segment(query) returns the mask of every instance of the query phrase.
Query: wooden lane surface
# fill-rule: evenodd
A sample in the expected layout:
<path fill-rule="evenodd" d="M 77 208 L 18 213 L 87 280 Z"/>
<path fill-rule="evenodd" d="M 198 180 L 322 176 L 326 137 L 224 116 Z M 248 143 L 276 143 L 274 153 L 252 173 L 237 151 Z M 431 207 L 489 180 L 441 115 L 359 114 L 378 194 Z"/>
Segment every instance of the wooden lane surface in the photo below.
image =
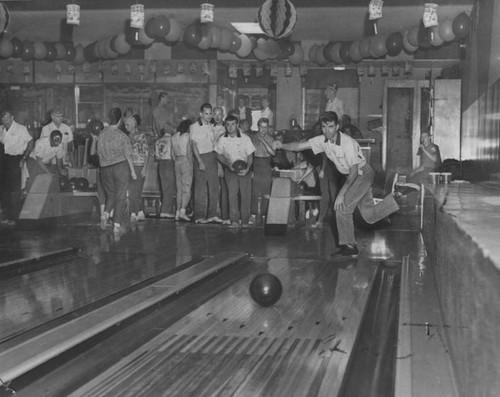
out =
<path fill-rule="evenodd" d="M 330 261 L 277 259 L 269 259 L 268 270 L 280 278 L 284 289 L 283 296 L 273 307 L 261 308 L 249 298 L 248 287 L 254 274 L 245 277 L 220 293 L 170 327 L 151 341 L 72 394 L 72 396 L 267 396 L 332 396 L 338 392 L 359 327 L 375 272 L 375 263 L 362 258 L 353 269 L 346 270 L 340 269 Z"/>
<path fill-rule="evenodd" d="M 398 336 L 398 345 L 395 384 L 395 397 L 416 396 L 441 397 L 445 396 L 453 397 L 458 396 L 452 372 L 451 361 L 444 337 L 445 333 L 444 327 L 450 327 L 446 324 L 442 324 L 438 303 L 434 277 L 427 258 L 412 259 L 408 256 L 403 258 Z"/>
<path fill-rule="evenodd" d="M 11 278 L 0 279 L 0 337 L 1 344 L 36 327 L 61 317 L 153 277 L 160 273 L 176 267 L 179 259 L 177 256 L 163 256 L 155 254 L 110 252 L 105 252 L 100 254 L 98 261 L 93 257 L 80 257 L 76 256 L 52 262 L 51 266 Z M 0 351 L 4 348 L 0 343 Z"/>
<path fill-rule="evenodd" d="M 192 284 L 245 257 L 244 253 L 223 253 L 215 257 L 206 259 L 151 285 L 134 292 L 98 309 L 71 320 L 60 326 L 37 335 L 32 338 L 1 351 L 0 352 L 0 380 L 4 383 L 9 382 L 68 350 L 136 314 L 150 307 Z"/>

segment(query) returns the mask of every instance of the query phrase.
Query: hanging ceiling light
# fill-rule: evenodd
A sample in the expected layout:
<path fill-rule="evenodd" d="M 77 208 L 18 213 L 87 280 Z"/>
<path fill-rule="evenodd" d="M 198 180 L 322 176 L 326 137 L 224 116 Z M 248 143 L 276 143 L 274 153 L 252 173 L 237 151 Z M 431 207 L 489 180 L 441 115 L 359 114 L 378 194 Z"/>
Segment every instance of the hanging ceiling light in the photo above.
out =
<path fill-rule="evenodd" d="M 431 42 L 434 40 L 434 30 L 430 29 L 433 27 L 438 26 L 438 19 L 437 10 L 438 4 L 432 3 L 425 3 L 424 8 L 423 19 L 423 23 L 424 27 L 429 29 Z"/>
<path fill-rule="evenodd" d="M 67 17 L 67 24 L 74 25 L 79 25 L 80 21 L 80 6 L 77 4 L 71 3 L 66 5 Z"/>
<path fill-rule="evenodd" d="M 140 29 L 144 29 L 144 19 L 145 21 L 144 5 L 142 4 L 135 4 L 130 6 L 130 27 Z"/>
<path fill-rule="evenodd" d="M 214 19 L 214 5 L 209 3 L 203 3 L 202 5 L 201 3 L 200 18 L 200 22 L 203 23 L 212 23 Z"/>
<path fill-rule="evenodd" d="M 374 32 L 376 36 L 378 34 L 376 21 L 382 17 L 383 0 L 371 0 L 369 4 L 369 19 L 370 21 L 374 21 Z"/>

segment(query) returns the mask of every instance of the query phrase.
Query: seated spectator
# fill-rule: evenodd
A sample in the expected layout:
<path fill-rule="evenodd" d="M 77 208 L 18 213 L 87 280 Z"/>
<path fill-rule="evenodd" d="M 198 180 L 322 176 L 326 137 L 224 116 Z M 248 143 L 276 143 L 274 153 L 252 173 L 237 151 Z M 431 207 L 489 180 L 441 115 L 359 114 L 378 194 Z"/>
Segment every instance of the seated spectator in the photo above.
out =
<path fill-rule="evenodd" d="M 352 124 L 350 115 L 345 114 L 343 116 L 342 114 L 341 125 L 341 132 L 345 134 L 350 136 L 355 139 L 363 139 L 363 136 L 361 132 L 358 127 Z"/>
<path fill-rule="evenodd" d="M 41 138 L 36 141 L 34 149 L 31 153 L 26 162 L 27 170 L 28 168 L 29 178 L 27 182 L 27 191 L 29 192 L 37 175 L 44 174 L 53 174 L 66 175 L 67 171 L 63 164 L 63 160 L 65 153 L 62 143 L 62 133 L 58 130 L 53 130 L 50 134 L 50 136 Z M 54 159 L 56 164 L 52 164 Z"/>
<path fill-rule="evenodd" d="M 399 182 L 397 174 L 394 179 L 397 195 L 404 195 L 410 192 L 411 189 L 420 190 L 420 183 L 431 183 L 432 180 L 429 174 L 431 172 L 438 172 L 441 165 L 441 159 L 439 147 L 431 141 L 431 135 L 427 132 L 422 132 L 420 139 L 421 143 L 417 152 L 420 160 L 418 167 L 411 171 L 408 182 Z"/>

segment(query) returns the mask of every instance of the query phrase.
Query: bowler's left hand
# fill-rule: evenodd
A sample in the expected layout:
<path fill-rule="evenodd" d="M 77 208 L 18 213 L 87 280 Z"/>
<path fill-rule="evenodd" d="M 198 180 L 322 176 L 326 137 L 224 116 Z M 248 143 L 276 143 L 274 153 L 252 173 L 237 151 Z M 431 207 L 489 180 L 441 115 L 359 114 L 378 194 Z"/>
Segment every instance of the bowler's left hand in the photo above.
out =
<path fill-rule="evenodd" d="M 343 194 L 339 194 L 336 199 L 334 205 L 334 210 L 337 211 L 345 209 L 346 205 L 345 206 L 344 196 Z"/>

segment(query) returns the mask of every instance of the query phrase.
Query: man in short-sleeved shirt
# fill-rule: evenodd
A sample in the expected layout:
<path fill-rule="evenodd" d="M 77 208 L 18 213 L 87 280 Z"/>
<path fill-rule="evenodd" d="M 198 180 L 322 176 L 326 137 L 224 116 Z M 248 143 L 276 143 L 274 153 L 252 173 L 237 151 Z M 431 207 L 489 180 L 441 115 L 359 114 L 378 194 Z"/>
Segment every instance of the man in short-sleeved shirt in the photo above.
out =
<path fill-rule="evenodd" d="M 62 133 L 57 130 L 51 131 L 50 138 L 41 138 L 36 141 L 34 149 L 31 153 L 26 163 L 29 175 L 28 184 L 28 191 L 29 191 L 37 175 L 49 173 L 54 174 L 58 173 L 63 175 L 64 171 L 63 160 L 65 153 L 61 143 L 62 143 Z M 56 166 L 51 163 L 55 160 Z"/>
<path fill-rule="evenodd" d="M 399 207 L 391 193 L 375 206 L 371 188 L 374 178 L 374 171 L 366 161 L 357 142 L 348 136 L 339 132 L 339 122 L 337 114 L 333 112 L 325 112 L 320 118 L 322 126 L 323 136 L 317 136 L 305 142 L 278 145 L 286 150 L 301 151 L 311 148 L 315 154 L 324 152 L 329 160 L 333 162 L 341 173 L 347 176 L 346 180 L 335 200 L 334 206 L 339 237 L 339 250 L 332 255 L 337 256 L 356 256 L 358 252 L 354 235 L 353 212 L 357 206 L 361 214 L 367 223 L 374 223 L 397 211 Z"/>
<path fill-rule="evenodd" d="M 0 130 L 0 141 L 4 146 L 4 153 L 2 159 L 2 178 L 0 182 L 0 191 L 2 202 L 2 208 L 5 219 L 1 222 L 10 225 L 14 225 L 19 214 L 21 198 L 21 184 L 22 170 L 30 153 L 33 148 L 34 142 L 26 127 L 16 122 L 11 112 L 7 110 L 3 110 L 0 114 L 0 119 L 1 123 Z"/>
<path fill-rule="evenodd" d="M 229 216 L 231 223 L 231 227 L 235 228 L 239 227 L 239 222 L 241 219 L 242 227 L 248 227 L 250 216 L 251 190 L 251 183 L 252 183 L 250 170 L 252 166 L 253 156 L 255 149 L 250 139 L 246 134 L 242 134 L 238 128 L 238 119 L 233 114 L 226 118 L 225 124 L 227 132 L 219 139 L 216 148 L 218 160 L 224 165 L 225 179 L 227 184 L 229 200 Z M 238 170 L 233 167 L 234 163 L 240 160 L 246 164 L 246 168 L 242 170 Z M 238 195 L 240 198 L 241 204 L 239 205 Z"/>
<path fill-rule="evenodd" d="M 195 223 L 222 223 L 222 219 L 218 216 L 219 192 L 219 182 L 216 153 L 214 152 L 215 132 L 213 125 L 211 124 L 212 118 L 212 105 L 208 103 L 204 103 L 200 109 L 200 118 L 190 126 L 190 137 L 195 161 L 194 168 L 194 215 Z M 207 207 L 207 195 L 208 197 L 208 210 Z"/>
<path fill-rule="evenodd" d="M 64 152 L 64 162 L 67 162 L 67 155 L 73 151 L 73 133 L 70 127 L 62 122 L 63 118 L 63 111 L 59 108 L 55 108 L 50 111 L 51 122 L 43 127 L 41 133 L 40 138 L 46 138 L 50 140 L 51 132 L 57 130 L 61 132 L 62 136 L 62 141 L 61 146 Z M 55 160 L 51 163 L 55 164 Z"/>

